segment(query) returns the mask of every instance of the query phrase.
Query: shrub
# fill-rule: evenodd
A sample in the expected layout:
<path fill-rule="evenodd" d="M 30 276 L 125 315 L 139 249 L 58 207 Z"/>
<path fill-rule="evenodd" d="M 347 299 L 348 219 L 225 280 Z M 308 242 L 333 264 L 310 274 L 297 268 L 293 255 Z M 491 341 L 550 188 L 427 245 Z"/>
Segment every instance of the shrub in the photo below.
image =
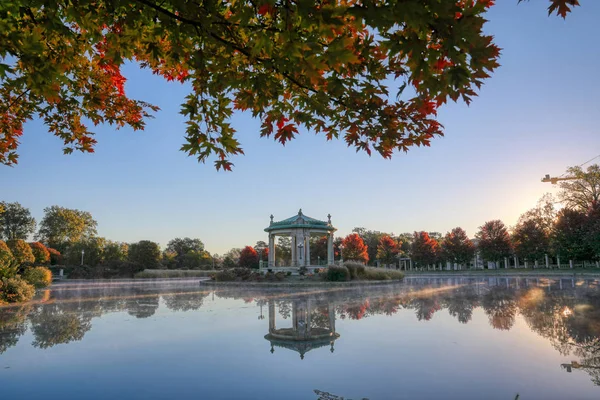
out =
<path fill-rule="evenodd" d="M 213 275 L 213 279 L 218 282 L 232 281 L 236 280 L 236 276 L 232 269 L 228 269 L 219 272 Z"/>
<path fill-rule="evenodd" d="M 14 258 L 19 265 L 25 265 L 30 264 L 35 262 L 35 258 L 33 254 L 30 246 L 24 240 L 20 239 L 15 239 L 9 240 L 6 243 L 10 250 Z"/>
<path fill-rule="evenodd" d="M 404 278 L 404 274 L 401 271 L 387 270 L 370 268 L 366 268 L 361 278 L 365 280 L 401 280 Z"/>
<path fill-rule="evenodd" d="M 27 282 L 37 288 L 41 288 L 49 286 L 52 282 L 52 275 L 51 271 L 47 268 L 40 266 L 36 267 L 31 267 L 27 268 L 23 274 L 22 278 Z"/>
<path fill-rule="evenodd" d="M 57 265 L 62 264 L 62 256 L 60 252 L 58 250 L 51 248 L 48 247 L 47 249 L 49 253 L 50 259 L 50 264 L 53 265 Z"/>
<path fill-rule="evenodd" d="M 299 275 L 304 276 L 308 271 L 307 267 L 303 266 L 298 269 Z"/>
<path fill-rule="evenodd" d="M 18 277 L 14 277 L 12 278 L 5 278 L 0 281 L 0 303 L 8 303 L 25 302 L 31 300 L 35 293 L 35 288 L 24 280 Z"/>
<path fill-rule="evenodd" d="M 8 269 L 12 264 L 14 260 L 12 253 L 9 248 L 5 242 L 0 240 L 0 270 Z"/>
<path fill-rule="evenodd" d="M 291 276 L 292 274 L 292 272 L 291 271 L 287 271 L 286 274 L 287 276 Z"/>
<path fill-rule="evenodd" d="M 326 275 L 326 280 L 334 282 L 341 281 L 346 281 L 350 280 L 350 274 L 348 269 L 344 266 L 330 265 L 327 270 Z"/>
<path fill-rule="evenodd" d="M 111 260 L 113 261 L 108 261 L 101 265 L 105 269 L 104 273 L 105 277 L 110 277 L 114 276 L 131 278 L 136 274 L 144 270 L 144 268 L 141 264 L 125 261 Z"/>
<path fill-rule="evenodd" d="M 286 274 L 283 272 L 278 272 L 274 273 L 270 272 L 265 275 L 265 280 L 269 281 L 270 282 L 276 282 L 283 281 L 285 278 Z M 251 280 L 260 280 L 255 278 L 257 278 L 258 277 L 252 277 L 253 279 Z"/>
<path fill-rule="evenodd" d="M 48 249 L 42 243 L 38 242 L 29 243 L 29 245 L 35 258 L 35 264 L 46 264 L 50 262 L 50 253 Z"/>
<path fill-rule="evenodd" d="M 348 270 L 350 274 L 350 279 L 355 280 L 361 278 L 363 274 L 364 276 L 365 267 L 364 265 L 358 262 L 349 261 L 344 263 L 344 265 Z"/>

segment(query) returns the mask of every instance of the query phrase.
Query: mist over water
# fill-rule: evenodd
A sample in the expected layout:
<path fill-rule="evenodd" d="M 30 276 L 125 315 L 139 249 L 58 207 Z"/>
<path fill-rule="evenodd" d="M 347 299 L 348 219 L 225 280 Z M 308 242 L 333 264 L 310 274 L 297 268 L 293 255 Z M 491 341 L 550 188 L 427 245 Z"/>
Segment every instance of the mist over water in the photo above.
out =
<path fill-rule="evenodd" d="M 518 393 L 521 399 L 598 399 L 600 394 L 600 295 L 596 279 L 499 277 L 481 278 L 417 278 L 407 278 L 401 284 L 351 288 L 253 289 L 215 287 L 195 279 L 142 281 L 134 280 L 63 282 L 41 292 L 31 304 L 0 308 L 0 386 L 4 398 L 45 399 L 167 398 L 246 399 L 333 399 L 337 396 L 353 399 L 429 399 L 514 399 Z"/>

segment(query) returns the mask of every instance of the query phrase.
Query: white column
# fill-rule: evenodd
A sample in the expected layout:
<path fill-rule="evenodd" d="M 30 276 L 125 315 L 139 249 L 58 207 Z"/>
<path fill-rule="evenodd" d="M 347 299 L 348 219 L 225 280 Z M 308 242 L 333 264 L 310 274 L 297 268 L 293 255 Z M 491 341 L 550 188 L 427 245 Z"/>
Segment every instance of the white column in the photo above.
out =
<path fill-rule="evenodd" d="M 275 254 L 274 243 L 274 235 L 270 234 L 269 237 L 269 246 L 268 261 L 268 265 L 269 267 L 273 267 L 274 265 L 274 258 Z"/>
<path fill-rule="evenodd" d="M 514 256 L 515 268 L 519 268 L 518 259 L 518 258 L 516 255 Z"/>
<path fill-rule="evenodd" d="M 328 265 L 332 265 L 334 262 L 334 257 L 333 238 L 333 232 L 328 235 L 327 252 L 327 261 Z"/>
<path fill-rule="evenodd" d="M 306 265 L 309 266 L 310 266 L 310 234 L 308 234 L 308 235 L 306 238 L 306 245 L 305 243 L 306 251 Z"/>
<path fill-rule="evenodd" d="M 297 256 L 296 245 L 297 247 L 296 234 L 294 233 L 290 235 L 291 241 L 291 266 L 297 266 L 297 260 L 296 258 Z"/>
<path fill-rule="evenodd" d="M 505 260 L 505 269 L 508 269 L 509 268 L 508 257 L 505 257 L 504 262 Z"/>
<path fill-rule="evenodd" d="M 570 269 L 573 269 L 573 260 L 569 260 L 569 265 Z"/>
<path fill-rule="evenodd" d="M 547 254 L 545 254 L 545 260 L 546 268 L 549 269 L 550 267 L 549 262 L 549 258 Z"/>
<path fill-rule="evenodd" d="M 561 268 L 560 261 L 560 256 L 557 255 L 557 264 L 559 270 Z"/>
<path fill-rule="evenodd" d="M 539 266 L 537 258 L 534 262 L 534 269 L 537 269 Z"/>
<path fill-rule="evenodd" d="M 275 234 L 271 237 L 273 237 L 272 256 L 272 266 L 275 267 L 276 267 L 276 236 Z"/>

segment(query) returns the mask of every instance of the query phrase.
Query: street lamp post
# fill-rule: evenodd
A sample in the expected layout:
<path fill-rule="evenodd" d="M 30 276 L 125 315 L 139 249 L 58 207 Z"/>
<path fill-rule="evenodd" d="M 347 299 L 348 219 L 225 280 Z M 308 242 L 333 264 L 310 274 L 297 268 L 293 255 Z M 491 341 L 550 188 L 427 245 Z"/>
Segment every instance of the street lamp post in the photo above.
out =
<path fill-rule="evenodd" d="M 299 259 L 301 262 L 301 264 L 303 264 L 302 259 L 303 261 L 303 256 L 302 258 L 303 252 L 303 247 L 304 247 L 303 243 L 299 243 L 301 244 L 298 244 L 299 254 Z"/>
<path fill-rule="evenodd" d="M 85 252 L 82 248 L 81 255 L 81 266 L 83 266 L 84 260 L 84 254 Z"/>

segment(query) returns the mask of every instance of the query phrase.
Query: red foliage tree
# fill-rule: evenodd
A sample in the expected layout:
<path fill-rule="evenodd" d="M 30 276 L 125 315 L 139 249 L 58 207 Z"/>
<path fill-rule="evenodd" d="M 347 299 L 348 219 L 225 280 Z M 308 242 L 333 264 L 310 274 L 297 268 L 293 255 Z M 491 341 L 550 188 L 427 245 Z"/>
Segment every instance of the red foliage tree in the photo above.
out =
<path fill-rule="evenodd" d="M 390 264 L 396 262 L 396 257 L 399 251 L 397 242 L 389 236 L 385 234 L 379 241 L 377 248 L 377 259 L 386 264 Z"/>
<path fill-rule="evenodd" d="M 443 240 L 441 245 L 443 256 L 450 262 L 461 264 L 467 263 L 474 258 L 475 251 L 475 247 L 472 241 L 468 237 L 465 231 L 462 228 L 458 227 L 447 233 Z"/>
<path fill-rule="evenodd" d="M 344 259 L 366 263 L 369 262 L 368 249 L 363 240 L 358 234 L 354 233 L 347 236 L 343 239 L 342 244 L 342 255 Z"/>
<path fill-rule="evenodd" d="M 50 259 L 50 264 L 53 265 L 57 265 L 62 263 L 62 257 L 61 253 L 57 250 L 49 247 L 47 249 L 49 253 Z"/>
<path fill-rule="evenodd" d="M 420 232 L 414 232 L 413 238 L 414 237 L 411 249 L 411 258 L 419 265 L 428 265 L 436 262 L 439 254 L 439 243 L 435 240 L 431 238 L 427 232 L 422 231 Z"/>
<path fill-rule="evenodd" d="M 476 236 L 479 241 L 478 244 L 478 248 L 484 260 L 496 262 L 505 257 L 511 255 L 512 249 L 512 244 L 506 227 L 502 221 L 498 220 L 493 220 L 485 223 L 480 229 Z"/>
<path fill-rule="evenodd" d="M 240 254 L 239 263 L 238 261 L 240 267 L 249 268 L 258 268 L 259 262 L 259 257 L 257 252 L 254 248 L 250 246 L 245 246 L 242 250 Z"/>
<path fill-rule="evenodd" d="M 50 253 L 46 247 L 42 243 L 38 242 L 33 242 L 28 244 L 29 245 L 35 258 L 35 263 L 40 264 L 46 264 L 50 262 Z"/>

